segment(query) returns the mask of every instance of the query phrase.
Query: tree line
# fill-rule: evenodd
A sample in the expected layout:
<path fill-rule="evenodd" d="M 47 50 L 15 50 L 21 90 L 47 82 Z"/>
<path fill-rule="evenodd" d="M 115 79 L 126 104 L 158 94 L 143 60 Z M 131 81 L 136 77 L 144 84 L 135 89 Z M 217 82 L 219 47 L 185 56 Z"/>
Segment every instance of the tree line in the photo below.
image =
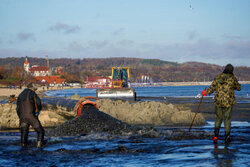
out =
<path fill-rule="evenodd" d="M 147 76 L 151 78 L 153 82 L 181 82 L 212 81 L 216 75 L 223 71 L 223 67 L 218 65 L 198 62 L 193 62 L 179 63 L 167 61 L 156 59 L 150 59 L 128 58 L 123 57 L 119 58 L 95 58 L 73 59 L 67 58 L 49 59 L 50 67 L 55 67 L 62 66 L 62 72 L 61 77 L 66 79 L 67 82 L 79 82 L 83 83 L 86 82 L 87 77 L 102 76 L 111 76 L 111 67 L 123 66 L 130 67 L 131 79 L 132 82 L 140 82 L 140 78 L 143 76 Z M 32 79 L 32 76 L 26 75 L 23 68 L 23 64 L 26 58 L 22 57 L 23 58 L 0 58 L 0 81 L 6 80 L 13 81 L 27 80 L 27 78 Z M 235 68 L 235 74 L 238 79 L 248 81 L 250 80 L 250 67 L 240 66 Z M 31 65 L 46 66 L 46 59 L 42 58 L 35 58 L 29 57 L 28 60 Z"/>

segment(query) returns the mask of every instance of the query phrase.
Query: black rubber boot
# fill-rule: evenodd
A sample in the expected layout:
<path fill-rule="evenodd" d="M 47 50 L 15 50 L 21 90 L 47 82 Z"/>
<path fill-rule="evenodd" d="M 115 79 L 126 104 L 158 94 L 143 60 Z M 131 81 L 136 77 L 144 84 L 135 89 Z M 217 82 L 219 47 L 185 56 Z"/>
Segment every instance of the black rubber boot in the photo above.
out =
<path fill-rule="evenodd" d="M 220 128 L 215 128 L 214 133 L 215 137 L 219 137 L 219 134 Z"/>
<path fill-rule="evenodd" d="M 37 147 L 40 148 L 43 146 L 44 142 L 44 136 L 45 132 L 42 126 L 38 127 L 40 128 L 35 128 L 35 129 L 37 133 Z"/>
<path fill-rule="evenodd" d="M 27 146 L 28 142 L 28 133 L 26 132 L 21 132 L 21 146 L 23 147 Z"/>
<path fill-rule="evenodd" d="M 29 128 L 29 124 L 28 124 L 24 122 L 20 122 L 21 137 L 21 146 L 27 146 L 28 142 L 28 138 Z"/>
<path fill-rule="evenodd" d="M 37 141 L 41 141 L 43 144 L 44 138 L 44 136 L 45 132 L 43 128 L 41 127 L 37 128 L 35 128 L 35 129 L 37 133 Z"/>
<path fill-rule="evenodd" d="M 226 133 L 225 136 L 225 143 L 228 144 L 231 142 L 230 136 L 230 132 L 228 133 Z"/>

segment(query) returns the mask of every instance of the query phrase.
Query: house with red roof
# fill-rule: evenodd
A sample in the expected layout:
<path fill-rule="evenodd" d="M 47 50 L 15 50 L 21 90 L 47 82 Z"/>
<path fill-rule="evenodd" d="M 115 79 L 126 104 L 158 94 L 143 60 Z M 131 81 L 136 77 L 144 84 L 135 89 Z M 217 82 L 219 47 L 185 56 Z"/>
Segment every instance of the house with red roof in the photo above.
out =
<path fill-rule="evenodd" d="M 38 83 L 42 84 L 43 85 L 48 85 L 53 87 L 54 86 L 64 86 L 66 84 L 66 80 L 61 78 L 60 76 L 56 75 L 51 75 L 51 71 L 53 71 L 53 68 L 50 69 L 49 66 L 49 61 L 47 57 L 47 66 L 41 66 L 33 65 L 30 69 L 29 61 L 28 63 L 27 55 L 24 64 L 24 68 L 27 72 L 32 74 L 34 76 Z M 62 73 L 61 72 L 62 67 L 57 67 L 59 68 L 55 68 L 58 74 Z"/>
<path fill-rule="evenodd" d="M 31 66 L 33 67 L 29 68 L 29 72 L 34 76 L 49 76 L 50 74 L 49 67 L 45 66 Z"/>
<path fill-rule="evenodd" d="M 89 89 L 93 88 L 95 89 L 102 88 L 111 88 L 112 82 L 111 83 L 111 78 L 109 77 L 98 76 L 96 77 L 87 77 L 87 81 L 86 88 L 91 88 Z"/>
<path fill-rule="evenodd" d="M 37 81 L 45 85 L 54 86 L 64 86 L 66 84 L 66 80 L 62 78 L 59 77 L 61 76 L 57 76 L 53 75 L 55 76 L 37 76 L 35 77 Z"/>
<path fill-rule="evenodd" d="M 28 61 L 27 56 L 26 56 L 24 64 L 24 70 L 29 73 L 30 73 L 34 76 L 46 76 L 51 75 L 50 68 L 49 69 L 49 65 L 47 62 L 47 66 L 41 66 L 33 65 L 30 69 L 30 65 Z"/>

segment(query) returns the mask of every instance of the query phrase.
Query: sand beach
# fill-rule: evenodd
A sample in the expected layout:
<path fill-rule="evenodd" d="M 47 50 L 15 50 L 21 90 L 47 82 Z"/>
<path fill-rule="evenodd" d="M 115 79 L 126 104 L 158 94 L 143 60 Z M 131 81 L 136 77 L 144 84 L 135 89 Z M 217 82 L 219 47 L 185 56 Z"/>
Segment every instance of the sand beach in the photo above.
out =
<path fill-rule="evenodd" d="M 5 87 L 0 87 L 0 100 L 3 99 L 1 100 L 7 99 L 11 96 L 9 95 L 15 95 L 15 97 L 19 97 L 17 96 L 27 87 L 20 88 L 22 89 L 16 88 L 17 89 L 12 88 L 12 89 Z M 42 87 L 38 87 L 38 89 L 36 91 L 37 94 L 41 96 L 42 95 L 43 97 L 43 92 L 48 91 L 58 90 L 65 89 L 79 88 L 81 87 L 72 87 L 68 86 L 60 87 L 49 87 L 49 89 L 48 89 L 44 86 L 45 87 L 40 86 Z"/>

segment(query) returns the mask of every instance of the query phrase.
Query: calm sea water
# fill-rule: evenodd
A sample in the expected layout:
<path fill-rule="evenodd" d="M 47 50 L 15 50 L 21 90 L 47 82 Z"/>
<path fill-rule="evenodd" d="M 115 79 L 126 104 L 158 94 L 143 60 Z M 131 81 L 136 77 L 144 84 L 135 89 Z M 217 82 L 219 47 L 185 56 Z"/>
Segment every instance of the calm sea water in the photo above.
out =
<path fill-rule="evenodd" d="M 207 86 L 160 86 L 158 87 L 136 87 L 134 88 L 136 92 L 138 97 L 147 97 L 145 96 L 154 97 L 194 97 L 201 93 Z M 96 96 L 96 89 L 88 89 L 82 88 L 80 89 L 73 89 L 59 90 L 47 92 L 46 94 L 50 96 L 60 96 L 58 97 L 72 96 L 76 93 L 80 95 L 81 96 Z M 250 99 L 250 84 L 244 84 L 246 85 L 242 85 L 242 90 L 240 91 L 235 91 L 237 97 L 249 97 Z"/>
<path fill-rule="evenodd" d="M 223 167 L 225 166 L 248 167 L 250 163 L 250 122 L 240 122 L 232 121 L 232 142 L 227 146 L 223 140 L 224 128 L 222 128 L 221 135 L 218 145 L 214 145 L 210 139 L 180 140 L 169 140 L 166 138 L 152 138 L 134 137 L 124 138 L 124 137 L 109 139 L 104 134 L 91 134 L 84 136 L 68 137 L 54 138 L 46 139 L 47 143 L 43 149 L 38 149 L 35 147 L 36 135 L 33 131 L 29 134 L 31 143 L 29 147 L 25 148 L 21 148 L 19 144 L 20 136 L 20 132 L 0 132 L 0 166 L 90 166 L 165 166 L 193 166 L 216 166 Z M 206 86 L 183 86 L 179 87 L 173 86 L 168 87 L 141 87 L 135 88 L 138 97 L 144 97 L 148 96 L 152 97 L 196 97 Z M 82 96 L 95 96 L 95 89 L 69 89 L 67 90 L 49 91 L 46 95 L 63 97 L 68 96 L 72 96 L 76 93 Z M 205 131 L 208 133 L 213 133 L 214 122 L 208 122 L 204 127 L 194 127 L 193 131 Z M 236 93 L 237 97 L 249 98 L 250 85 L 242 85 L 242 91 Z M 165 129 L 172 129 L 167 127 L 159 127 Z M 180 128 L 185 130 L 185 128 Z"/>
<path fill-rule="evenodd" d="M 163 86 L 161 87 L 136 87 L 134 88 L 136 92 L 137 97 L 141 98 L 158 97 L 166 97 L 185 98 L 191 98 L 190 101 L 194 97 L 201 95 L 202 90 L 209 87 L 205 86 Z M 96 96 L 96 89 L 90 89 L 82 88 L 80 89 L 70 89 L 51 91 L 45 93 L 49 96 L 68 97 L 75 95 L 73 94 L 77 94 L 82 97 L 89 96 Z M 250 84 L 244 84 L 241 91 L 235 91 L 237 100 L 237 102 L 242 103 L 250 103 Z M 212 95 L 208 97 L 212 100 L 213 96 L 213 93 Z"/>

